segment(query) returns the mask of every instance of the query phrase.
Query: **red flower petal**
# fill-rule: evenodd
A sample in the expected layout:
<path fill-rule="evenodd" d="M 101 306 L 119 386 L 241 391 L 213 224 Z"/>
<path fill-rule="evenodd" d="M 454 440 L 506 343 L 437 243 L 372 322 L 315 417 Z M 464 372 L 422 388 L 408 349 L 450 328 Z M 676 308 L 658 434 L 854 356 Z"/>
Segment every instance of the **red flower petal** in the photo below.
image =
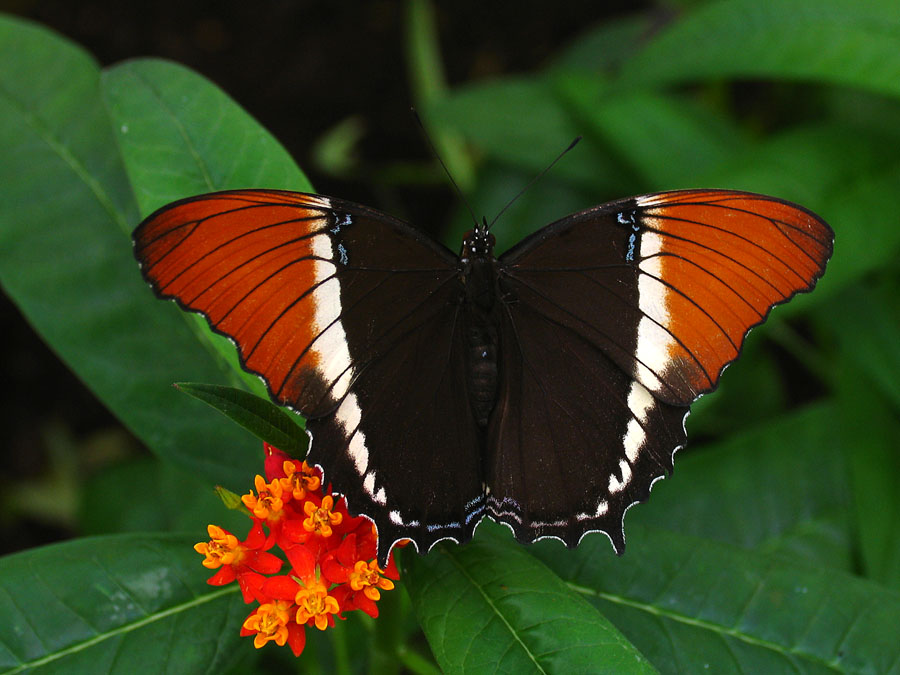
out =
<path fill-rule="evenodd" d="M 234 568 L 229 565 L 220 568 L 218 572 L 207 580 L 207 584 L 215 586 L 221 586 L 230 583 L 235 580 L 236 576 Z"/>
<path fill-rule="evenodd" d="M 292 578 L 286 575 L 279 575 L 266 578 L 262 586 L 262 591 L 268 598 L 278 600 L 284 600 L 293 602 L 296 595 L 301 586 Z"/>
<path fill-rule="evenodd" d="M 283 467 L 284 461 L 292 459 L 291 457 L 281 450 L 265 442 L 263 444 L 265 456 L 264 465 L 264 471 L 266 476 L 266 480 L 270 482 L 276 478 L 282 478 L 286 476 Z"/>
<path fill-rule="evenodd" d="M 245 560 L 246 567 L 263 574 L 273 574 L 280 571 L 283 561 L 275 555 L 262 551 L 254 551 L 249 554 Z"/>
<path fill-rule="evenodd" d="M 269 601 L 269 599 L 262 590 L 263 585 L 268 578 L 250 570 L 245 570 L 237 575 L 238 583 L 241 590 L 244 602 L 249 604 L 255 600 L 261 604 Z"/>
<path fill-rule="evenodd" d="M 300 656 L 305 646 L 306 640 L 304 626 L 292 622 L 287 625 L 288 633 L 287 644 L 291 649 L 295 657 Z"/>

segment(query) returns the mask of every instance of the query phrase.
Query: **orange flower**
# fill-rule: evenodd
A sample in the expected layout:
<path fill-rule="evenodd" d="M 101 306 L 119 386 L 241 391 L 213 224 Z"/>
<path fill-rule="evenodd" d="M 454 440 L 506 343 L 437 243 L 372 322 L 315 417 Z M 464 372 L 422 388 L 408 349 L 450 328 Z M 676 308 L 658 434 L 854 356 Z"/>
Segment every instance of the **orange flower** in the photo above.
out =
<path fill-rule="evenodd" d="M 253 526 L 243 542 L 239 542 L 235 536 L 215 525 L 208 525 L 208 532 L 211 538 L 209 542 L 200 542 L 194 546 L 195 551 L 206 557 L 202 564 L 207 568 L 220 570 L 206 582 L 216 586 L 226 585 L 237 579 L 246 603 L 258 598 L 257 588 L 263 575 L 276 573 L 282 568 L 283 560 L 265 551 L 273 545 L 268 540 L 259 521 L 255 521 Z"/>
<path fill-rule="evenodd" d="M 291 495 L 293 499 L 299 501 L 304 500 L 309 492 L 314 492 L 320 488 L 321 480 L 315 470 L 310 467 L 305 461 L 301 463 L 292 460 L 284 461 L 283 468 L 286 477 L 279 479 L 284 492 Z"/>
<path fill-rule="evenodd" d="M 314 623 L 319 630 L 324 630 L 330 625 L 334 625 L 333 615 L 338 613 L 340 609 L 338 602 L 335 597 L 329 595 L 323 583 L 313 584 L 308 588 L 300 588 L 295 597 L 295 602 L 298 607 L 296 617 L 297 624 Z"/>
<path fill-rule="evenodd" d="M 261 475 L 256 475 L 255 480 L 256 496 L 252 490 L 241 498 L 245 506 L 252 511 L 254 516 L 261 519 L 272 520 L 281 513 L 284 503 L 282 499 L 283 488 L 279 479 L 267 484 Z"/>
<path fill-rule="evenodd" d="M 259 648 L 267 644 L 288 645 L 298 657 L 305 647 L 305 627 L 312 626 L 324 630 L 335 625 L 335 616 L 343 620 L 343 613 L 359 609 L 374 617 L 378 615 L 376 603 L 382 592 L 392 589 L 398 576 L 392 555 L 385 571 L 376 566 L 377 532 L 370 521 L 362 517 L 350 517 L 343 499 L 324 492 L 319 471 L 305 463 L 292 459 L 275 447 L 264 443 L 266 478 L 255 476 L 255 490 L 240 499 L 253 514 L 253 524 L 244 542 L 215 524 L 208 527 L 210 541 L 199 543 L 193 548 L 204 556 L 203 566 L 217 571 L 207 582 L 212 585 L 221 585 L 237 580 L 246 603 L 258 602 L 260 606 L 242 623 L 241 636 L 254 636 L 254 647 Z M 267 551 L 275 546 L 282 550 L 289 566 L 287 573 L 279 573 L 285 562 Z"/>
<path fill-rule="evenodd" d="M 317 506 L 313 501 L 307 501 L 304 505 L 304 511 L 308 518 L 303 521 L 303 526 L 306 531 L 311 532 L 316 532 L 321 536 L 326 538 L 331 536 L 333 531 L 332 526 L 340 524 L 343 518 L 341 513 L 332 511 L 335 502 L 330 494 L 322 498 L 321 506 Z"/>
<path fill-rule="evenodd" d="M 207 526 L 210 542 L 202 542 L 195 544 L 194 550 L 206 557 L 202 563 L 206 568 L 215 569 L 223 565 L 241 565 L 246 549 L 241 545 L 237 538 L 220 527 L 211 524 Z"/>
<path fill-rule="evenodd" d="M 354 569 L 349 576 L 349 582 L 351 587 L 354 591 L 358 591 L 362 590 L 369 599 L 376 601 L 380 599 L 380 593 L 379 589 L 388 590 L 392 590 L 394 587 L 393 581 L 381 576 L 383 572 L 377 565 L 377 561 L 374 560 L 367 562 L 361 560 L 356 562 Z"/>
<path fill-rule="evenodd" d="M 277 600 L 270 603 L 263 604 L 243 622 L 241 632 L 242 636 L 254 635 L 254 647 L 259 649 L 272 640 L 280 647 L 288 643 L 295 655 L 299 656 L 305 646 L 305 632 L 302 626 L 295 623 L 291 616 L 291 603 Z"/>

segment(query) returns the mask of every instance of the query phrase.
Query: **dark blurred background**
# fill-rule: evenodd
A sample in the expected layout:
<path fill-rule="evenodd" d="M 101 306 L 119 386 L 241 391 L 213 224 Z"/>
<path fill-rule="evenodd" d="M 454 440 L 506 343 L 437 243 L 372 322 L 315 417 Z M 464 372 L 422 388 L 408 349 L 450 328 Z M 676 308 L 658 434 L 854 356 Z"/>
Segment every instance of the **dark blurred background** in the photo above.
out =
<path fill-rule="evenodd" d="M 413 102 L 406 65 L 404 35 L 405 3 L 395 0 L 344 2 L 221 2 L 136 1 L 0 0 L 0 11 L 29 19 L 55 30 L 88 50 L 103 66 L 136 57 L 153 56 L 175 60 L 211 79 L 273 133 L 294 157 L 318 191 L 380 207 L 438 233 L 458 201 L 446 181 L 414 186 L 381 180 L 381 175 L 399 164 L 430 161 L 430 151 L 408 109 Z M 30 328 L 15 306 L 0 294 L 0 330 L 4 345 L 0 376 L 7 397 L 0 409 L 4 450 L 0 478 L 0 554 L 75 535 L 78 480 L 94 468 L 145 451 Z M 562 3 L 490 3 L 462 0 L 438 5 L 435 17 L 447 82 L 451 85 L 481 80 L 504 74 L 531 72 L 591 25 L 614 16 L 651 8 L 663 23 L 670 11 L 648 2 L 579 0 Z M 313 149 L 333 127 L 350 118 L 361 128 L 356 170 L 342 177 L 318 167 Z"/>

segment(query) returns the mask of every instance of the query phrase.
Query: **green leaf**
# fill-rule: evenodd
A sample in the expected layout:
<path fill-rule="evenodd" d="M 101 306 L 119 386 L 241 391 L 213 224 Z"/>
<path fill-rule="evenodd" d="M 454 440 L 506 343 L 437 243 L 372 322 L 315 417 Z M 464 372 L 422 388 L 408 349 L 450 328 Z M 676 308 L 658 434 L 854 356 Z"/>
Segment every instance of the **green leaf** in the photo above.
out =
<path fill-rule="evenodd" d="M 576 551 L 565 551 L 555 542 L 539 542 L 533 551 L 569 584 L 605 614 L 662 672 L 834 673 L 900 673 L 900 642 L 895 638 L 900 619 L 900 595 L 874 583 L 828 568 L 792 564 L 777 556 L 751 553 L 736 547 L 657 530 L 631 528 L 627 554 L 620 558 L 612 554 L 606 537 L 593 535 L 584 540 Z"/>
<path fill-rule="evenodd" d="M 205 584 L 209 571 L 200 566 L 200 557 L 191 548 L 196 539 L 169 535 L 118 535 L 83 539 L 4 557 L 0 566 L 0 615 L 0 668 L 4 673 L 33 672 L 100 673 L 221 672 L 231 665 L 238 650 L 240 625 L 249 612 L 235 584 L 221 589 Z"/>
<path fill-rule="evenodd" d="M 689 14 L 656 37 L 636 58 L 622 68 L 623 85 L 664 84 L 709 78 L 736 77 L 762 77 L 804 79 L 845 84 L 900 97 L 900 14 L 892 0 L 782 0 L 776 3 L 753 0 L 727 0 L 711 3 Z"/>
<path fill-rule="evenodd" d="M 220 190 L 262 187 L 312 192 L 310 183 L 283 147 L 245 111 L 217 86 L 197 73 L 177 64 L 157 59 L 143 59 L 121 63 L 106 70 L 102 77 L 103 94 L 112 118 L 117 139 L 142 214 L 146 215 L 168 203 L 188 196 Z"/>
<path fill-rule="evenodd" d="M 626 535 L 637 525 L 648 525 L 764 551 L 787 550 L 811 556 L 810 562 L 852 569 L 849 513 L 852 507 L 844 450 L 839 433 L 839 413 L 834 404 L 820 404 L 796 412 L 716 443 L 689 449 L 684 457 L 676 456 L 674 476 L 655 485 L 648 503 L 634 508 L 626 522 Z"/>
<path fill-rule="evenodd" d="M 848 449 L 849 476 L 853 489 L 855 524 L 863 573 L 896 590 L 900 590 L 900 451 L 900 423 L 895 410 L 880 392 L 871 385 L 871 380 L 861 377 L 852 360 L 847 360 L 841 373 L 838 390 L 839 396 L 840 434 Z"/>
<path fill-rule="evenodd" d="M 217 385 L 197 383 L 178 383 L 174 385 L 180 390 L 210 405 L 262 440 L 267 442 L 295 457 L 304 457 L 308 446 L 308 437 L 292 416 L 283 409 L 266 400 L 239 389 Z"/>
<path fill-rule="evenodd" d="M 748 143 L 743 132 L 725 118 L 686 99 L 645 91 L 609 91 L 598 86 L 595 78 L 572 77 L 560 78 L 558 91 L 571 108 L 575 118 L 583 121 L 583 133 L 592 135 L 605 152 L 615 157 L 621 167 L 628 167 L 644 190 L 696 187 L 696 176 L 705 174 L 746 150 Z"/>
<path fill-rule="evenodd" d="M 594 672 L 624 673 L 653 672 L 648 663 L 606 619 L 570 590 L 554 574 L 502 534 L 503 528 L 481 524 L 478 539 L 465 546 L 440 545 L 423 558 L 411 552 L 404 554 L 404 583 L 413 601 L 419 620 L 439 664 L 445 672 Z"/>
<path fill-rule="evenodd" d="M 82 492 L 79 516 L 79 527 L 81 535 L 94 535 L 124 532 L 172 531 L 181 532 L 195 532 L 198 539 L 204 536 L 208 523 L 215 523 L 234 533 L 247 528 L 247 515 L 224 509 L 222 501 L 207 482 L 155 457 L 142 457 L 109 467 L 90 476 Z M 244 477 L 243 492 L 249 490 L 253 483 L 253 475 Z"/>
<path fill-rule="evenodd" d="M 214 413 L 184 400 L 169 386 L 176 380 L 216 381 L 223 373 L 197 343 L 175 308 L 156 301 L 139 276 L 128 234 L 139 218 L 100 94 L 98 66 L 81 50 L 48 31 L 18 21 L 0 18 L 0 225 L 0 283 L 45 341 L 133 432 L 159 454 L 215 482 L 242 487 L 253 471 L 255 458 L 245 453 L 249 436 L 237 428 L 224 425 Z"/>
<path fill-rule="evenodd" d="M 552 78 L 520 78 L 499 79 L 489 83 L 460 87 L 447 96 L 429 104 L 426 110 L 431 121 L 454 129 L 475 143 L 493 158 L 522 169 L 533 175 L 542 170 L 577 136 L 585 131 L 569 114 L 556 91 L 556 84 Z M 601 149 L 593 147 L 590 139 L 586 139 L 553 169 L 553 174 L 586 186 L 608 185 L 611 195 L 624 190 L 628 184 L 621 167 Z"/>
<path fill-rule="evenodd" d="M 892 404 L 896 410 L 900 410 L 900 380 L 897 376 L 900 371 L 900 306 L 897 302 L 897 288 L 865 289 L 858 285 L 846 289 L 829 304 L 828 311 L 821 312 L 821 317 L 839 341 L 848 362 L 856 365 Z"/>
<path fill-rule="evenodd" d="M 552 60 L 551 67 L 554 69 L 576 71 L 592 71 L 596 73 L 607 73 L 633 57 L 651 31 L 655 20 L 652 11 L 634 14 L 606 20 L 589 29 L 579 36 Z"/>
<path fill-rule="evenodd" d="M 705 179 L 716 185 L 726 184 L 737 188 L 772 194 L 815 208 L 826 202 L 838 186 L 845 187 L 850 183 L 878 176 L 896 164 L 897 158 L 887 143 L 890 139 L 882 135 L 858 130 L 851 126 L 829 122 L 824 122 L 797 127 L 762 140 L 747 147 L 745 153 L 736 155 L 706 174 Z"/>
<path fill-rule="evenodd" d="M 108 107 L 128 174 L 143 215 L 175 200 L 198 194 L 221 190 L 259 187 L 311 191 L 311 185 L 283 147 L 247 113 L 219 88 L 198 74 L 180 65 L 156 59 L 144 59 L 116 65 L 104 72 L 102 78 L 103 94 Z M 233 345 L 223 337 L 212 333 L 204 319 L 193 315 L 184 316 L 213 354 L 231 372 L 233 385 L 241 383 L 250 390 L 265 396 L 265 389 L 256 377 L 241 368 Z"/>

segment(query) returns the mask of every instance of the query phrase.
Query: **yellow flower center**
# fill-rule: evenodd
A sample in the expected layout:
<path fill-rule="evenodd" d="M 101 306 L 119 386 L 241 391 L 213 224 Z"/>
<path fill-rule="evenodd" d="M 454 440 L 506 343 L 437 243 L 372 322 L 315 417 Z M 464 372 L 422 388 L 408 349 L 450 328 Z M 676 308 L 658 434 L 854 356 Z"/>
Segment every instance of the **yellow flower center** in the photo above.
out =
<path fill-rule="evenodd" d="M 319 489 L 321 482 L 320 478 L 316 475 L 311 467 L 304 461 L 299 467 L 294 461 L 285 461 L 283 466 L 286 476 L 280 480 L 284 490 L 289 491 L 294 499 L 301 500 L 305 498 L 308 492 L 314 492 Z"/>
<path fill-rule="evenodd" d="M 339 610 L 338 601 L 332 596 L 328 595 L 327 591 L 323 585 L 319 584 L 309 588 L 301 589 L 294 598 L 298 608 L 296 618 L 297 623 L 301 625 L 313 619 L 318 630 L 325 630 L 328 625 L 328 614 L 336 614 Z"/>
<path fill-rule="evenodd" d="M 304 512 L 308 516 L 303 522 L 303 527 L 309 532 L 316 532 L 323 537 L 330 537 L 333 531 L 332 526 L 342 523 L 342 514 L 338 513 L 332 512 L 333 504 L 333 499 L 330 495 L 323 498 L 321 506 L 317 507 L 313 501 L 307 501 L 304 506 Z"/>
<path fill-rule="evenodd" d="M 255 517 L 270 520 L 281 514 L 283 507 L 282 493 L 283 489 L 280 480 L 276 479 L 271 484 L 267 484 L 262 476 L 257 475 L 255 479 L 256 496 L 251 490 L 249 494 L 240 497 L 246 507 L 252 511 Z"/>
<path fill-rule="evenodd" d="M 390 580 L 381 576 L 382 570 L 377 566 L 377 562 L 374 560 L 367 563 L 364 561 L 357 561 L 353 570 L 349 576 L 349 581 L 351 588 L 355 591 L 363 590 L 365 595 L 372 600 L 376 601 L 380 599 L 380 593 L 379 588 L 385 590 L 390 590 L 394 588 L 394 583 Z"/>
<path fill-rule="evenodd" d="M 288 635 L 287 624 L 290 618 L 288 610 L 289 602 L 276 600 L 272 603 L 267 603 L 260 606 L 255 613 L 244 622 L 243 628 L 257 633 L 254 639 L 254 646 L 258 649 L 270 641 L 275 641 L 277 645 L 282 646 L 286 643 Z"/>
<path fill-rule="evenodd" d="M 194 550 L 206 557 L 202 564 L 209 569 L 215 569 L 223 565 L 230 565 L 239 564 L 244 557 L 245 549 L 239 542 L 236 536 L 228 533 L 218 526 L 208 525 L 208 533 L 211 538 L 209 542 L 202 542 L 195 545 Z"/>

